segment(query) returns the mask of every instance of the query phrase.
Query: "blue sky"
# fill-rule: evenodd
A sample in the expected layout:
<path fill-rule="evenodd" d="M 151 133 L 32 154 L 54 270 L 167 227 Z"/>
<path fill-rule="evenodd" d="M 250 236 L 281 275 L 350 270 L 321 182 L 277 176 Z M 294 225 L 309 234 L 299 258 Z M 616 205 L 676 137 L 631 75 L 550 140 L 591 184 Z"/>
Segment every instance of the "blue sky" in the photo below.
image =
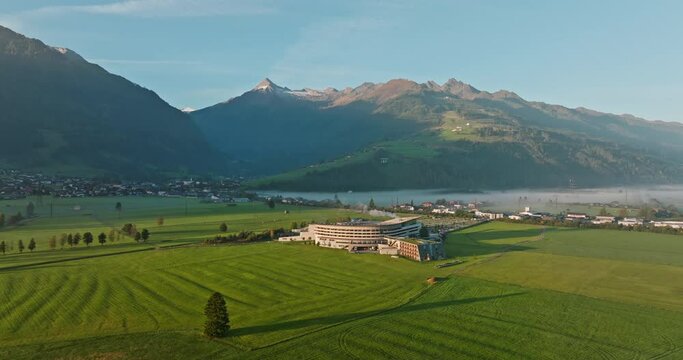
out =
<path fill-rule="evenodd" d="M 683 121 L 683 38 L 683 1 L 583 1 L 507 1 L 459 0 L 447 1 L 371 0 L 367 1 L 183 0 L 3 0 L 0 4 L 0 24 L 53 45 L 71 48 L 87 59 L 154 91 L 174 106 L 201 108 L 240 94 L 267 76 L 280 85 L 296 88 L 353 87 L 367 81 L 380 82 L 395 78 L 442 82 L 455 77 L 483 90 L 509 89 L 528 99 L 618 113 L 629 113 L 651 119 Z"/>

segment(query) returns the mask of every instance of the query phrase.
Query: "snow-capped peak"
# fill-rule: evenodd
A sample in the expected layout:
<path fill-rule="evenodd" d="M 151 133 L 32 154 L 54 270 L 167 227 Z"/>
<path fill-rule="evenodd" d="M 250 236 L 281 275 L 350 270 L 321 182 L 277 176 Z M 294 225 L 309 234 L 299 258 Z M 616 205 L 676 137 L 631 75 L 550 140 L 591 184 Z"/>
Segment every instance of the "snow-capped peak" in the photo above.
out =
<path fill-rule="evenodd" d="M 258 83 L 253 89 L 254 90 L 268 91 L 277 90 L 283 90 L 285 89 L 277 85 L 269 79 L 265 77 L 265 79 Z"/>
<path fill-rule="evenodd" d="M 65 54 L 66 54 L 70 51 L 66 48 L 60 47 L 53 47 L 54 50 L 64 55 Z"/>

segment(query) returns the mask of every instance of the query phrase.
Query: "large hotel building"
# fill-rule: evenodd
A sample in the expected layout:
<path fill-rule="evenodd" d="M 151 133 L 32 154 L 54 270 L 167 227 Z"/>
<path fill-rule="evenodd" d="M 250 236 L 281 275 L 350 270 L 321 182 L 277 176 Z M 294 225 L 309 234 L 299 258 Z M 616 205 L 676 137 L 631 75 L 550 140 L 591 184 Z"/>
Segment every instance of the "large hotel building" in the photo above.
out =
<path fill-rule="evenodd" d="M 281 238 L 280 241 L 291 241 L 314 240 L 316 245 L 330 248 L 343 249 L 353 252 L 374 252 L 382 254 L 403 256 L 418 261 L 425 261 L 445 258 L 442 244 L 438 241 L 422 240 L 417 238 L 422 225 L 416 220 L 420 217 L 407 217 L 403 218 L 396 218 L 380 222 L 374 221 L 355 220 L 347 222 L 332 224 L 311 224 L 296 236 Z"/>

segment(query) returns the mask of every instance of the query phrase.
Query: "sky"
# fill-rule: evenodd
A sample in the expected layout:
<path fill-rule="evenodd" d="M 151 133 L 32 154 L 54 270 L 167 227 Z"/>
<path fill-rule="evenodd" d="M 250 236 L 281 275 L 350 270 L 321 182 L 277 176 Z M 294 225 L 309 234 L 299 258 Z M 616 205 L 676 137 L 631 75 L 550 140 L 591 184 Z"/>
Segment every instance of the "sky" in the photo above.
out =
<path fill-rule="evenodd" d="M 683 1 L 577 0 L 487 0 L 416 1 L 404 0 L 331 1 L 243 0 L 1 0 L 0 5 L 0 24 L 54 46 L 68 47 L 88 60 L 154 91 L 175 107 L 203 108 L 239 95 L 267 77 L 279 85 L 293 88 L 355 87 L 365 82 L 383 82 L 398 77 L 422 82 L 433 80 L 442 83 L 453 77 L 486 91 L 512 90 L 526 99 L 621 114 L 626 113 L 654 120 L 683 121 L 683 20 Z"/>

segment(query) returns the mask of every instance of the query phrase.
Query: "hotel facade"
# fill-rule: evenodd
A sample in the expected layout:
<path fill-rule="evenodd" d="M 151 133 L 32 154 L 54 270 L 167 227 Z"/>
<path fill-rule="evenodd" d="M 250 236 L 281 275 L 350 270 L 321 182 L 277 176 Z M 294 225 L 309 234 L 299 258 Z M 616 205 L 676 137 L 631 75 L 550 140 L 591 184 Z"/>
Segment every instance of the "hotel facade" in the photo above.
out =
<path fill-rule="evenodd" d="M 344 249 L 350 252 L 373 252 L 388 255 L 394 255 L 401 256 L 418 261 L 425 261 L 445 258 L 442 242 L 417 239 L 422 225 L 416 220 L 420 217 L 407 217 L 405 218 L 396 218 L 380 222 L 374 221 L 361 221 L 357 220 L 333 224 L 311 224 L 296 236 L 281 238 L 280 241 L 314 241 L 317 246 L 339 249 Z"/>

